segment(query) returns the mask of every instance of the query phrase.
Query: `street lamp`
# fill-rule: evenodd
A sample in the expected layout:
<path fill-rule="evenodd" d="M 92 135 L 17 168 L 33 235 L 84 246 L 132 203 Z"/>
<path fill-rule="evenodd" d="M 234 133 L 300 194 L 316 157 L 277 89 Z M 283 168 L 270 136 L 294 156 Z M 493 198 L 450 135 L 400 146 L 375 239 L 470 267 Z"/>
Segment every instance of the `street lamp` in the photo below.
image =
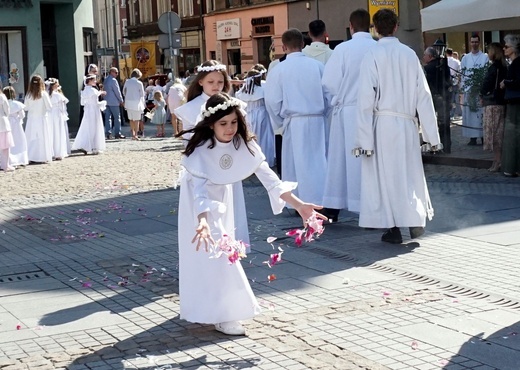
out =
<path fill-rule="evenodd" d="M 445 43 L 442 39 L 438 38 L 433 44 L 432 47 L 435 48 L 438 53 L 438 54 L 440 57 L 444 57 L 446 55 L 444 55 L 446 48 L 447 45 Z"/>
<path fill-rule="evenodd" d="M 436 110 L 439 129 L 439 133 L 444 152 L 449 154 L 451 151 L 451 133 L 450 122 L 451 86 L 449 66 L 445 57 L 446 44 L 442 39 L 438 38 L 433 44 L 432 46 L 437 52 L 437 59 L 436 76 L 437 82 L 436 86 L 441 86 L 441 102 L 434 102 Z"/>

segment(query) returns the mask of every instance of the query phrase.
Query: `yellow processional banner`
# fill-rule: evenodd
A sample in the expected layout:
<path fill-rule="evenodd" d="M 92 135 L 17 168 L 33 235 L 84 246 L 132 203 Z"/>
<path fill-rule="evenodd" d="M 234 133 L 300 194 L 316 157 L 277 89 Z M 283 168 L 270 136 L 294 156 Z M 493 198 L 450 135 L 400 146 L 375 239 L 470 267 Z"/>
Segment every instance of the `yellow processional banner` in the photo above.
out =
<path fill-rule="evenodd" d="M 132 62 L 132 68 L 138 68 L 142 73 L 144 78 L 145 77 L 156 74 L 156 57 L 155 53 L 156 47 L 156 41 L 146 42 L 142 42 L 136 42 L 130 43 L 130 50 Z"/>

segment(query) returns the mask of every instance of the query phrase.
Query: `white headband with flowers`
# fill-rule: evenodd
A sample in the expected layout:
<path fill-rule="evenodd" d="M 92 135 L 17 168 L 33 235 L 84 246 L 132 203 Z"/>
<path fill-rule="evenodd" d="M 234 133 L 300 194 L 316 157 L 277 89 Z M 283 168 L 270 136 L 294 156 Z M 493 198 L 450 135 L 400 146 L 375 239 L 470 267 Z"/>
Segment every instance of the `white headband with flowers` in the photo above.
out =
<path fill-rule="evenodd" d="M 224 71 L 226 70 L 226 66 L 222 64 L 216 64 L 218 65 L 210 66 L 202 66 L 202 65 L 197 67 L 197 71 L 200 72 L 207 72 L 220 71 Z"/>
<path fill-rule="evenodd" d="M 213 107 L 209 107 L 209 108 L 202 111 L 201 114 L 205 117 L 209 117 L 213 114 L 217 112 L 218 110 L 222 110 L 224 111 L 231 107 L 241 107 L 241 103 L 240 100 L 233 98 L 232 97 L 229 101 L 219 104 Z"/>

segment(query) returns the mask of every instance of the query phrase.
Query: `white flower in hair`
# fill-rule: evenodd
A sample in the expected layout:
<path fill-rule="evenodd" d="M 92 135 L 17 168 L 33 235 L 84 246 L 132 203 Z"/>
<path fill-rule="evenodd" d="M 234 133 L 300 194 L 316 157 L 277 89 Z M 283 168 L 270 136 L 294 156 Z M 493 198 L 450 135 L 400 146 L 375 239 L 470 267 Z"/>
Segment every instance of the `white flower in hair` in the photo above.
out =
<path fill-rule="evenodd" d="M 240 100 L 233 98 L 232 97 L 229 101 L 219 104 L 213 107 L 209 107 L 208 109 L 202 111 L 202 115 L 205 117 L 209 117 L 213 114 L 217 112 L 218 110 L 222 110 L 224 111 L 228 109 L 230 107 L 241 107 L 242 104 L 241 104 Z"/>
<path fill-rule="evenodd" d="M 216 64 L 218 65 L 210 66 L 202 66 L 202 65 L 197 67 L 197 71 L 200 72 L 206 72 L 221 71 L 226 70 L 226 66 L 222 64 Z"/>

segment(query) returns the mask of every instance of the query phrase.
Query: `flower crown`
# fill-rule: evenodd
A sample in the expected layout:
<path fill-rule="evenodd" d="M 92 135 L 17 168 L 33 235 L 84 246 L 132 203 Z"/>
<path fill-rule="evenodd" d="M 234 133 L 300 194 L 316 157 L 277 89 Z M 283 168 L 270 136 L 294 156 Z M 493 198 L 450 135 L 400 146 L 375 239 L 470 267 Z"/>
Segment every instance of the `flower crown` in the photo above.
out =
<path fill-rule="evenodd" d="M 208 66 L 202 66 L 202 65 L 197 67 L 197 72 L 207 72 L 220 71 L 224 71 L 226 70 L 226 66 L 222 64 L 216 64 L 218 65 Z"/>
<path fill-rule="evenodd" d="M 239 107 L 241 106 L 241 102 L 237 99 L 231 98 L 229 101 L 219 104 L 213 107 L 210 107 L 202 111 L 202 115 L 205 117 L 209 117 L 213 114 L 217 112 L 218 110 L 222 110 L 224 111 L 231 107 Z"/>

